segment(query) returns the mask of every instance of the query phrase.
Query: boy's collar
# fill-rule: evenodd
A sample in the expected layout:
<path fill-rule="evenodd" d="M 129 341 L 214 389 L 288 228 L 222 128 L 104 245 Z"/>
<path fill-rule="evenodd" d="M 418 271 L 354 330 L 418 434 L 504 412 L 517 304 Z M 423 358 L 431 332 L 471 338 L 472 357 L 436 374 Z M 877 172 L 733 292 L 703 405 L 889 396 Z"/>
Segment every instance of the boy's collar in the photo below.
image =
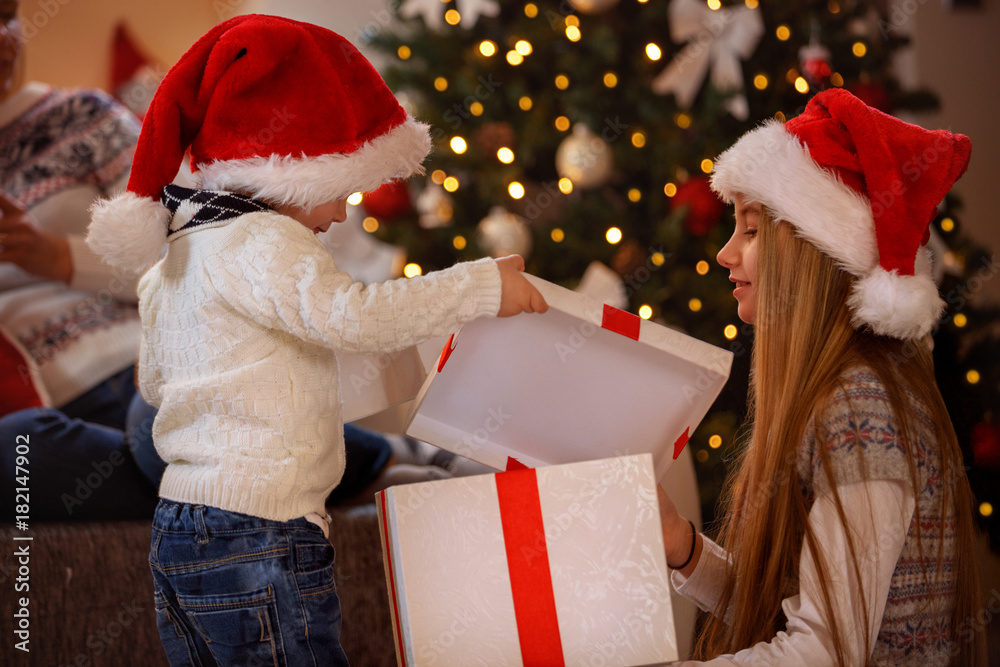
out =
<path fill-rule="evenodd" d="M 271 211 L 272 207 L 263 202 L 241 194 L 230 192 L 193 189 L 170 184 L 164 187 L 161 193 L 161 203 L 170 210 L 173 216 L 167 233 L 168 241 L 172 241 L 182 235 L 197 230 L 212 228 L 227 224 L 232 220 L 247 213 Z"/>

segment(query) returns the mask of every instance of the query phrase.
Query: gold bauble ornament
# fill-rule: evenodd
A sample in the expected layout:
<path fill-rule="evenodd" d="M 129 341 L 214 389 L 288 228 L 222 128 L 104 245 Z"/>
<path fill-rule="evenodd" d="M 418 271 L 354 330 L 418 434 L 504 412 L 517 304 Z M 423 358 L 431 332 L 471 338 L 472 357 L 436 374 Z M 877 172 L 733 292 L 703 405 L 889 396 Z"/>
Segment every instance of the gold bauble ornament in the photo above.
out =
<path fill-rule="evenodd" d="M 479 224 L 477 228 L 477 241 L 480 247 L 492 257 L 503 257 L 508 255 L 516 254 L 526 258 L 532 247 L 532 232 L 523 219 L 500 206 L 494 206 L 488 215 Z"/>
<path fill-rule="evenodd" d="M 564 139 L 557 150 L 555 160 L 557 172 L 562 177 L 569 178 L 577 188 L 586 188 L 600 186 L 607 181 L 613 170 L 613 158 L 610 145 L 594 133 L 584 123 L 578 123 L 573 128 L 572 134 Z"/>

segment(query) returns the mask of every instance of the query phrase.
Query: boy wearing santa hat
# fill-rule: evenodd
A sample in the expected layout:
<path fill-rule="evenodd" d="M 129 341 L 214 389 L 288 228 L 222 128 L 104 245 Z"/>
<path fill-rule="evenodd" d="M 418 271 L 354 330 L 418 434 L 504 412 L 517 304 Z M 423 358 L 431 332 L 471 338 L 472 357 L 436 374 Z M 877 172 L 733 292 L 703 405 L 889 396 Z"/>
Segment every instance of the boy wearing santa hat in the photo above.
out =
<path fill-rule="evenodd" d="M 317 26 L 276 17 L 252 15 L 227 20 L 200 38 L 167 74 L 145 116 L 127 191 L 95 208 L 87 242 L 113 266 L 144 273 L 139 289 L 143 333 L 138 379 L 142 393 L 158 410 L 153 435 L 158 452 L 169 463 L 162 480 L 150 557 L 160 635 L 171 664 L 247 664 L 257 657 L 271 664 L 347 664 L 339 641 L 341 614 L 333 577 L 333 552 L 323 502 L 344 471 L 343 428 L 336 351 L 389 352 L 453 331 L 472 318 L 545 311 L 544 299 L 520 274 L 524 263 L 516 256 L 467 263 L 414 279 L 363 286 L 338 270 L 315 234 L 346 218 L 345 197 L 418 172 L 431 144 L 427 127 L 407 115 L 369 62 L 343 37 Z M 186 152 L 202 184 L 196 191 L 169 184 Z"/>

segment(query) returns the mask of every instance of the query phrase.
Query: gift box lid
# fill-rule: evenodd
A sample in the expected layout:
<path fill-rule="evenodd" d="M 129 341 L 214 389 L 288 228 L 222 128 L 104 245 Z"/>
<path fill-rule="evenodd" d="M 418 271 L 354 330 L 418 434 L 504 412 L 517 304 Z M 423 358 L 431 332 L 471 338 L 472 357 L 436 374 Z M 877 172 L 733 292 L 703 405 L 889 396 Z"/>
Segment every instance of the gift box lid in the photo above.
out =
<path fill-rule="evenodd" d="M 470 322 L 449 340 L 435 369 L 428 375 L 411 409 L 406 434 L 502 471 L 515 462 L 531 467 L 566 463 L 648 452 L 653 455 L 656 477 L 660 479 L 708 410 L 728 378 L 733 358 L 732 353 L 661 325 L 640 318 L 525 273 L 546 299 L 550 309 L 544 314 L 524 314 L 508 318 L 481 318 Z"/>
<path fill-rule="evenodd" d="M 650 454 L 390 487 L 376 496 L 398 663 L 406 667 L 461 664 L 518 665 L 648 665 L 678 658 L 671 597 Z"/>
<path fill-rule="evenodd" d="M 343 421 L 346 423 L 377 414 L 403 402 L 414 399 L 419 392 L 427 375 L 420 353 L 416 347 L 410 347 L 396 352 L 379 354 L 359 354 L 337 351 L 339 371 Z"/>

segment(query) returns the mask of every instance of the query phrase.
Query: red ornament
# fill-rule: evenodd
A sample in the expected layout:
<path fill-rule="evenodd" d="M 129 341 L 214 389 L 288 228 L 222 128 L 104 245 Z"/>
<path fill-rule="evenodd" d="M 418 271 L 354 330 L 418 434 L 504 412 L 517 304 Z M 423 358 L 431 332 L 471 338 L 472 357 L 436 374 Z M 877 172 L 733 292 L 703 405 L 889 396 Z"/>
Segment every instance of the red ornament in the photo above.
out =
<path fill-rule="evenodd" d="M 800 64 L 806 79 L 813 85 L 822 86 L 826 85 L 832 73 L 830 62 L 831 54 L 827 48 L 817 43 L 812 43 L 800 49 Z"/>
<path fill-rule="evenodd" d="M 807 79 L 811 82 L 818 85 L 825 85 L 832 73 L 832 69 L 830 65 L 827 61 L 820 59 L 809 59 L 802 62 L 803 71 Z"/>
<path fill-rule="evenodd" d="M 726 209 L 725 205 L 712 190 L 708 178 L 700 175 L 692 177 L 677 187 L 677 191 L 672 200 L 672 208 L 688 207 L 684 219 L 684 227 L 691 234 L 698 236 L 703 236 L 713 229 L 722 217 Z"/>
<path fill-rule="evenodd" d="M 987 420 L 976 424 L 971 430 L 971 438 L 974 461 L 976 466 L 995 469 L 1000 469 L 1000 426 L 991 420 Z"/>
<path fill-rule="evenodd" d="M 384 184 L 375 190 L 363 195 L 363 205 L 368 214 L 382 221 L 394 220 L 408 214 L 413 208 L 408 188 L 404 181 L 395 180 Z"/>

